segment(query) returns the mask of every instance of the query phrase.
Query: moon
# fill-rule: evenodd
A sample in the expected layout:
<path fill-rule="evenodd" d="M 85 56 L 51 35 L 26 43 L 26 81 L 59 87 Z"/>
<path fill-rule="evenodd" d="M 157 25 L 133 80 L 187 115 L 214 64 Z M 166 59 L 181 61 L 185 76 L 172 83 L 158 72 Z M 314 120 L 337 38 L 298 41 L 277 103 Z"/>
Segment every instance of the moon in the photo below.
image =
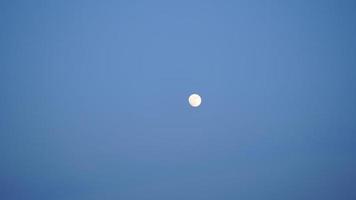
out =
<path fill-rule="evenodd" d="M 197 94 L 191 94 L 189 97 L 188 102 L 189 100 L 189 104 L 193 107 L 197 107 L 200 106 L 202 101 L 201 97 Z"/>

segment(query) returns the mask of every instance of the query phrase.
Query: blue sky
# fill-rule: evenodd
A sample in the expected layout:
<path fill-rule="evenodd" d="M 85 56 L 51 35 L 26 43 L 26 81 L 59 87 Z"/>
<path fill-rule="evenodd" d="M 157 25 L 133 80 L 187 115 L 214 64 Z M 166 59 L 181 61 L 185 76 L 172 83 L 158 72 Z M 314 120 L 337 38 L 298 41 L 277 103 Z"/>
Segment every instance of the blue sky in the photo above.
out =
<path fill-rule="evenodd" d="M 112 1 L 0 1 L 0 199 L 51 199 L 55 200 L 70 199 L 176 200 L 187 199 L 201 200 L 272 199 L 356 199 L 356 11 L 356 4 L 351 1 Z M 204 98 L 200 108 L 190 108 L 187 99 L 194 91 Z"/>

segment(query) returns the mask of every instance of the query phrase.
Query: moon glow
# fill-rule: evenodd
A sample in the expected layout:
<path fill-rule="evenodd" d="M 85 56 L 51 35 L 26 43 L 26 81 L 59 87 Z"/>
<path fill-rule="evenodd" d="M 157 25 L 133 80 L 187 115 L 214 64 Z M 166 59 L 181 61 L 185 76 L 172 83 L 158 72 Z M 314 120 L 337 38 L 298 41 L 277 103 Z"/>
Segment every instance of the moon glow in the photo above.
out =
<path fill-rule="evenodd" d="M 189 97 L 188 102 L 189 100 L 189 104 L 193 107 L 197 107 L 200 106 L 200 105 L 202 101 L 201 97 L 197 94 L 191 94 Z"/>

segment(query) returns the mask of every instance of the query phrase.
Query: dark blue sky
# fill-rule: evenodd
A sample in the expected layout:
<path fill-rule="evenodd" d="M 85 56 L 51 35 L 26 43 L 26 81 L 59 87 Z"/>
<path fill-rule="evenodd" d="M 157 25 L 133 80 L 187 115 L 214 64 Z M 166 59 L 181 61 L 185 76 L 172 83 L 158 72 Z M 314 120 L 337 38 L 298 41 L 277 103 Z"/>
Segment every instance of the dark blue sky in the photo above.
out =
<path fill-rule="evenodd" d="M 0 4 L 0 199 L 13 200 L 23 199 L 74 200 L 118 199 L 127 200 L 234 200 L 238 199 L 255 200 L 265 199 L 282 200 L 318 199 L 329 200 L 356 200 L 356 3 L 352 1 L 309 1 L 58 1 L 27 1 L 3 0 Z M 187 98 L 193 91 L 203 96 L 203 104 L 195 109 L 189 106 Z"/>

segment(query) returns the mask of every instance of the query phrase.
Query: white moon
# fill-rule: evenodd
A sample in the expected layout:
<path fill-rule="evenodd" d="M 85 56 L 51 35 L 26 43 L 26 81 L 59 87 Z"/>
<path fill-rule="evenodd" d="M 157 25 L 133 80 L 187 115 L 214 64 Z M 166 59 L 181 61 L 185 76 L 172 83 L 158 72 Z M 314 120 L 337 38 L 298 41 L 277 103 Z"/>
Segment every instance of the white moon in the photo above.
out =
<path fill-rule="evenodd" d="M 189 104 L 193 107 L 197 107 L 200 106 L 200 105 L 202 101 L 201 97 L 197 94 L 191 94 L 189 97 L 188 102 L 189 100 Z"/>

